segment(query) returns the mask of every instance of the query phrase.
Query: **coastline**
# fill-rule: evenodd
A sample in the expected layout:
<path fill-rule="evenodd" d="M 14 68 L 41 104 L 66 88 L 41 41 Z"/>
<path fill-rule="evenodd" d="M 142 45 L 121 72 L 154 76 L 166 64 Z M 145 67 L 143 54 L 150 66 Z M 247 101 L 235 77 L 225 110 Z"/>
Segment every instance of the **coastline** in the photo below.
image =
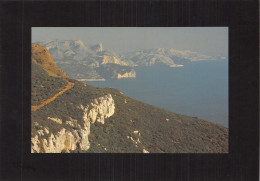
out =
<path fill-rule="evenodd" d="M 105 79 L 101 78 L 103 79 L 76 79 L 79 81 L 105 81 Z"/>
<path fill-rule="evenodd" d="M 185 65 L 171 65 L 168 67 L 183 67 Z"/>

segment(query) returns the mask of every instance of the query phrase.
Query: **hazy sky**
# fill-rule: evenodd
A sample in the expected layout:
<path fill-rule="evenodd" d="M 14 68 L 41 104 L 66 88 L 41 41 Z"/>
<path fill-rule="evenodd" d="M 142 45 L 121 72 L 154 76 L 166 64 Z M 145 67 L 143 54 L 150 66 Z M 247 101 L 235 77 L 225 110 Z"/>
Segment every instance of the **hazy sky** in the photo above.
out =
<path fill-rule="evenodd" d="M 228 27 L 40 27 L 32 28 L 32 42 L 47 40 L 53 40 L 57 39 L 64 40 L 82 40 L 87 46 L 99 43 L 100 41 L 103 45 L 103 49 L 107 49 L 119 53 L 135 51 L 140 49 L 161 48 L 172 48 L 182 50 L 188 50 L 195 51 L 209 55 L 217 55 L 228 56 Z"/>

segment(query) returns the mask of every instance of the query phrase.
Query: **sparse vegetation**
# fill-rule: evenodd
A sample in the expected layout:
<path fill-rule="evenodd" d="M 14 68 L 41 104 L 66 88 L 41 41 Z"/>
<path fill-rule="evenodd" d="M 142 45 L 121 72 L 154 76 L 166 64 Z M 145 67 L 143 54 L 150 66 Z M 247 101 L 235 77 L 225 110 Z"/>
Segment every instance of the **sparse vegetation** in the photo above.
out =
<path fill-rule="evenodd" d="M 144 149 L 152 153 L 205 153 L 209 152 L 214 153 L 224 153 L 228 152 L 228 129 L 222 126 L 202 120 L 196 117 L 190 117 L 173 113 L 141 102 L 128 97 L 120 93 L 120 91 L 112 88 L 97 88 L 72 79 L 66 78 L 67 81 L 74 83 L 73 87 L 57 97 L 56 99 L 38 110 L 31 113 L 32 123 L 32 137 L 43 128 L 40 126 L 48 127 L 50 132 L 55 134 L 63 128 L 69 131 L 77 130 L 78 126 L 69 126 L 65 121 L 77 120 L 77 124 L 84 127 L 83 112 L 81 106 L 85 107 L 91 103 L 95 99 L 104 95 L 111 94 L 115 102 L 115 111 L 114 115 L 105 119 L 105 125 L 97 122 L 91 124 L 89 137 L 90 145 L 90 149 L 86 151 L 81 151 L 78 146 L 74 153 L 84 153 L 88 152 L 100 153 L 104 152 L 125 153 L 142 153 Z M 63 77 L 50 76 L 41 66 L 32 61 L 32 105 L 37 105 L 43 100 L 49 98 L 61 90 L 67 83 Z M 49 117 L 63 120 L 61 125 L 47 118 Z M 124 103 L 127 99 L 127 104 Z"/>

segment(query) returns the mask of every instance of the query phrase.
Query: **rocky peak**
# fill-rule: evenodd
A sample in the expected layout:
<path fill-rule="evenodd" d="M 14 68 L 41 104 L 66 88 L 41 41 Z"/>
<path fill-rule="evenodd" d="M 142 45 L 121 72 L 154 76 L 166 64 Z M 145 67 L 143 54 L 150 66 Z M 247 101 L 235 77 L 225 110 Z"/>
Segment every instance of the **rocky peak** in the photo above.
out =
<path fill-rule="evenodd" d="M 158 48 L 157 47 L 156 52 L 160 54 L 164 54 L 165 53 L 165 49 L 163 48 Z"/>
<path fill-rule="evenodd" d="M 91 49 L 92 50 L 96 52 L 102 52 L 103 51 L 103 47 L 102 43 L 99 43 L 99 44 L 92 46 Z"/>
<path fill-rule="evenodd" d="M 81 40 L 77 40 L 76 42 L 75 40 L 75 44 L 82 45 L 80 46 L 85 46 L 83 42 Z"/>
<path fill-rule="evenodd" d="M 87 50 L 88 49 L 86 45 L 85 45 L 83 41 L 79 40 L 75 41 L 71 40 L 70 43 L 71 44 L 70 49 L 76 49 L 74 50 L 78 49 L 82 49 Z"/>

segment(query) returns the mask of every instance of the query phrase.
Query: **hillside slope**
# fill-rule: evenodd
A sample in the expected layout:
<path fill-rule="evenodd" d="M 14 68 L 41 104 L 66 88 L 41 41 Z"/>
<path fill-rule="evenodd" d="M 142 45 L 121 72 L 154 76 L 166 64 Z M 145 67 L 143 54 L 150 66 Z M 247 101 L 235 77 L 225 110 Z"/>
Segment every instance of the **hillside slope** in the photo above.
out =
<path fill-rule="evenodd" d="M 56 77 L 62 77 L 69 78 L 63 70 L 59 69 L 53 60 L 50 54 L 46 48 L 40 45 L 36 44 L 32 44 L 32 60 L 35 64 L 39 65 L 47 72 L 49 76 Z"/>
<path fill-rule="evenodd" d="M 141 102 L 128 97 L 118 90 L 110 88 L 97 88 L 69 78 L 66 74 L 56 76 L 58 73 L 63 71 L 57 68 L 52 70 L 34 61 L 35 54 L 34 47 L 39 48 L 40 52 L 45 51 L 44 47 L 38 47 L 32 44 L 32 106 L 38 106 L 47 101 L 47 104 L 31 112 L 31 153 L 60 153 L 64 152 L 69 153 L 132 153 L 228 153 L 228 129 L 222 126 L 202 120 L 198 118 L 185 116 L 169 112 Z M 46 52 L 45 56 L 37 57 L 38 62 L 45 61 L 47 64 L 55 66 L 51 57 Z"/>

